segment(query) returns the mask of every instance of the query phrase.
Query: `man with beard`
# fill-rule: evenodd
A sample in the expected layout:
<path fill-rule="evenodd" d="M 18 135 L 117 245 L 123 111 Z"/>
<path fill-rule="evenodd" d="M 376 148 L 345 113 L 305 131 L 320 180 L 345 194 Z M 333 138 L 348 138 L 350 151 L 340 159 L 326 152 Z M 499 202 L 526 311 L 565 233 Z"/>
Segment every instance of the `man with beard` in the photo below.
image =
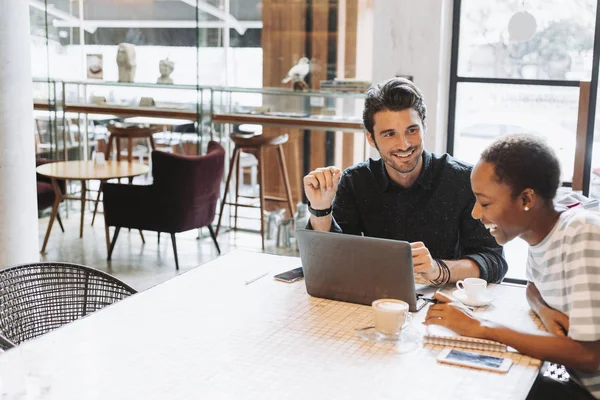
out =
<path fill-rule="evenodd" d="M 381 158 L 377 160 L 370 159 L 342 171 L 335 167 L 318 168 L 304 177 L 304 189 L 309 202 L 310 219 L 309 228 L 320 231 L 327 231 L 407 241 L 411 243 L 415 273 L 437 285 L 472 277 L 482 278 L 489 282 L 501 282 L 508 267 L 502 255 L 502 249 L 481 222 L 472 218 L 471 213 L 475 200 L 470 184 L 471 166 L 455 159 L 448 154 L 438 155 L 426 151 L 422 145 L 426 126 L 426 107 L 420 90 L 410 81 L 400 78 L 393 78 L 384 83 L 373 86 L 367 91 L 363 119 L 368 143 L 378 150 Z"/>

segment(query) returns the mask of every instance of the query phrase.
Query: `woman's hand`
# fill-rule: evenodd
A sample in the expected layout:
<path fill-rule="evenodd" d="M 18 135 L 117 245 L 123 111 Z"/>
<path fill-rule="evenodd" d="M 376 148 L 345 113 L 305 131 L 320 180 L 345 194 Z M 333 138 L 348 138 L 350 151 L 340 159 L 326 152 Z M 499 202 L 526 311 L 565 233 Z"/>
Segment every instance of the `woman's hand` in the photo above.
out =
<path fill-rule="evenodd" d="M 559 311 L 548 306 L 540 307 L 538 315 L 539 316 L 547 331 L 552 334 L 558 336 L 567 336 L 569 328 L 569 317 L 565 314 Z"/>
<path fill-rule="evenodd" d="M 470 311 L 459 302 L 455 302 L 447 296 L 437 291 L 435 297 L 440 303 L 431 305 L 428 310 L 424 324 L 429 325 L 433 324 L 443 326 L 463 336 L 480 338 L 484 338 L 484 327 L 481 321 L 473 316 Z"/>

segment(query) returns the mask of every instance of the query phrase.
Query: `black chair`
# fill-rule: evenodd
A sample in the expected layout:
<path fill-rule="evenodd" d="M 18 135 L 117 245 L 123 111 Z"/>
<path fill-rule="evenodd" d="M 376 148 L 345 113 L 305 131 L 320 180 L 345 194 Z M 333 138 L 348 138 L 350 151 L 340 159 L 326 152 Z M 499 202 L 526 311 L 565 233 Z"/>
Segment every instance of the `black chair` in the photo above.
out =
<path fill-rule="evenodd" d="M 87 266 L 65 263 L 44 262 L 9 267 L 0 271 L 0 333 L 10 341 L 19 344 L 23 341 L 37 337 L 121 300 L 138 292 L 128 285 L 106 273 Z"/>
<path fill-rule="evenodd" d="M 2 352 L 14 347 L 16 345 L 6 338 L 4 336 L 0 335 L 0 352 Z"/>

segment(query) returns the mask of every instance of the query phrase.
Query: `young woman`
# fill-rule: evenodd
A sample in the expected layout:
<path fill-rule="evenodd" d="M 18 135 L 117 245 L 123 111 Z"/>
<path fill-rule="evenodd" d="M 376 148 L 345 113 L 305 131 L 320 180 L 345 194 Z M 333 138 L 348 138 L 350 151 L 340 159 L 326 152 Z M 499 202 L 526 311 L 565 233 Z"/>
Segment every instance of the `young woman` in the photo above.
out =
<path fill-rule="evenodd" d="M 528 284 L 526 294 L 529 304 L 551 334 L 545 336 L 524 333 L 478 318 L 443 294 L 435 295 L 441 303 L 429 307 L 425 323 L 442 325 L 462 335 L 494 340 L 508 345 L 529 356 L 561 364 L 576 371 L 583 384 L 595 398 L 600 398 L 600 214 L 585 210 L 581 207 L 564 210 L 554 207 L 553 200 L 560 182 L 560 165 L 554 153 L 542 140 L 530 135 L 512 135 L 500 139 L 485 150 L 471 174 L 472 188 L 477 200 L 471 215 L 480 220 L 501 245 L 519 236 L 529 244 L 527 271 Z"/>

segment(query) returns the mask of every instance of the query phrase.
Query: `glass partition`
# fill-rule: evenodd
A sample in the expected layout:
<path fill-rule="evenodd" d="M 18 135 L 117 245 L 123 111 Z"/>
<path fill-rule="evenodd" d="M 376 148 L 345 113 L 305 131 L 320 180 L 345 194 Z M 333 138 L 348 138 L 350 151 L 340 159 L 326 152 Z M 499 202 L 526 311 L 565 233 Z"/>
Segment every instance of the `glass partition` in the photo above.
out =
<path fill-rule="evenodd" d="M 135 108 L 158 111 L 156 118 L 190 119 L 195 123 L 192 132 L 199 136 L 210 133 L 206 118 L 210 109 L 210 92 L 205 86 L 236 86 L 262 88 L 261 2 L 257 0 L 147 0 L 142 5 L 136 2 L 93 0 L 80 1 L 60 0 L 49 2 L 30 0 L 32 73 L 34 77 L 35 123 L 49 140 L 44 145 L 43 155 L 55 159 L 90 157 L 91 153 L 86 143 L 87 135 L 77 142 L 80 151 L 72 152 L 58 147 L 60 131 L 65 131 L 68 140 L 70 130 L 76 136 L 106 122 L 84 118 L 88 113 L 110 115 L 119 121 L 131 116 L 126 113 L 110 111 L 110 107 Z"/>

